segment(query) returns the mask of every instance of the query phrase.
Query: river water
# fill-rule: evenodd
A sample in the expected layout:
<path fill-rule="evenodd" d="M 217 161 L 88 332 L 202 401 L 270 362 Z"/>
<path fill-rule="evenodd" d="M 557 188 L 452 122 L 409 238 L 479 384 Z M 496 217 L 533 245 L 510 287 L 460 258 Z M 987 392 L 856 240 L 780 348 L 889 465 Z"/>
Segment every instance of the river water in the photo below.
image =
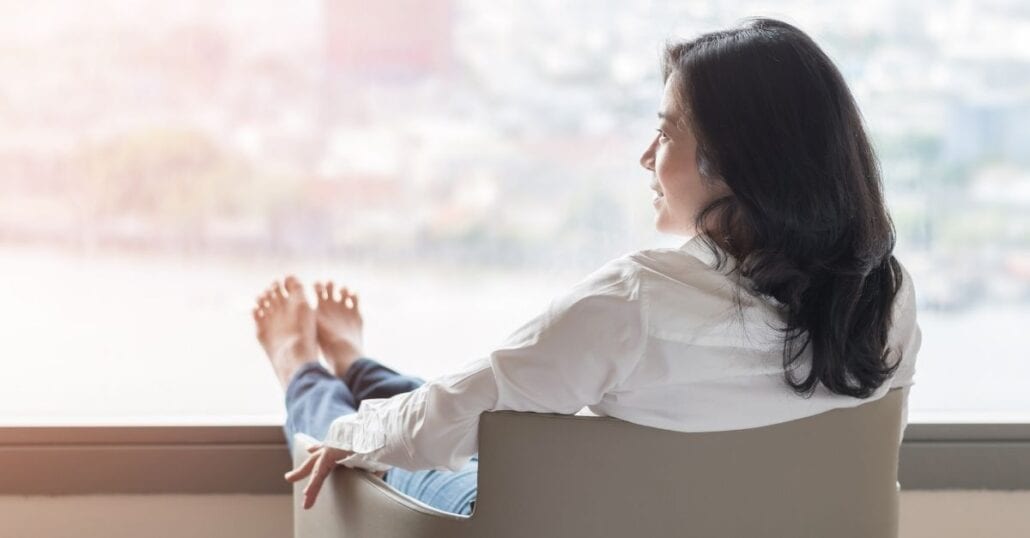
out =
<path fill-rule="evenodd" d="M 187 260 L 164 257 L 77 255 L 30 248 L 0 247 L 0 264 L 5 308 L 0 313 L 0 335 L 5 373 L 0 379 L 0 424 L 131 424 L 280 423 L 284 415 L 281 391 L 255 338 L 250 311 L 255 296 L 276 277 L 293 271 L 308 285 L 315 279 L 336 278 L 361 294 L 366 330 L 366 353 L 400 370 L 429 379 L 488 353 L 524 322 L 545 308 L 551 298 L 585 275 L 576 273 L 539 275 L 418 268 L 372 268 L 332 262 L 263 262 L 251 260 Z M 910 406 L 910 421 L 1030 421 L 1030 305 L 990 305 L 952 313 L 920 312 L 923 339 Z"/>

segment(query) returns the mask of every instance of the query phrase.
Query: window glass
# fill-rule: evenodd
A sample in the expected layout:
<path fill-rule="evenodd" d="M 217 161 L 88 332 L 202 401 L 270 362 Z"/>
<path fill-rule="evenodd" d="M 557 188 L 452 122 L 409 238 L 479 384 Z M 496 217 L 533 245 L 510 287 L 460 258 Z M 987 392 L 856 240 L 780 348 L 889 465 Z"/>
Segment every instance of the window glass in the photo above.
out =
<path fill-rule="evenodd" d="M 632 250 L 683 243 L 654 231 L 649 176 L 637 161 L 652 136 L 661 83 L 658 63 L 663 42 L 732 25 L 747 15 L 769 15 L 796 23 L 825 48 L 850 82 L 878 151 L 899 239 L 897 254 L 915 278 L 924 341 L 911 403 L 912 421 L 1030 419 L 1030 336 L 1030 9 L 1021 1 L 776 2 L 778 12 L 751 1 L 670 2 L 378 0 L 220 1 L 45 0 L 28 3 L 7 0 L 0 24 L 0 260 L 7 307 L 0 311 L 5 373 L 0 380 L 0 423 L 274 423 L 282 419 L 282 394 L 255 337 L 249 310 L 258 291 L 290 272 L 307 283 L 330 277 L 362 295 L 368 356 L 428 379 L 485 354 L 565 288 L 607 260 Z"/>

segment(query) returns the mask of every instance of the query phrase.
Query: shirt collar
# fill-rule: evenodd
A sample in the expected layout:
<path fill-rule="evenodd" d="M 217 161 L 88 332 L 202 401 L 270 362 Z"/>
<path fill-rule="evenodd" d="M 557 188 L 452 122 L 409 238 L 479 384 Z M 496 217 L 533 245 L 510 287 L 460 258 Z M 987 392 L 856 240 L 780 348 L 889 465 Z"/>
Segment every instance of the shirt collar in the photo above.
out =
<path fill-rule="evenodd" d="M 702 234 L 696 234 L 683 244 L 679 249 L 700 260 L 710 267 L 715 268 L 717 261 L 717 257 L 708 244 L 704 240 Z M 735 260 L 731 257 L 720 247 L 716 243 L 715 247 L 720 256 L 724 257 L 727 261 L 728 269 L 732 268 Z"/>
<path fill-rule="evenodd" d="M 715 271 L 717 259 L 711 248 L 704 240 L 702 234 L 695 234 L 678 249 L 698 259 Z M 737 267 L 737 260 L 718 245 L 713 243 L 717 252 L 725 261 L 724 266 L 716 271 L 728 275 Z M 743 286 L 747 289 L 751 289 L 751 280 L 737 273 L 732 275 L 737 284 Z M 763 299 L 778 308 L 783 308 L 783 303 L 768 295 L 762 295 Z"/>

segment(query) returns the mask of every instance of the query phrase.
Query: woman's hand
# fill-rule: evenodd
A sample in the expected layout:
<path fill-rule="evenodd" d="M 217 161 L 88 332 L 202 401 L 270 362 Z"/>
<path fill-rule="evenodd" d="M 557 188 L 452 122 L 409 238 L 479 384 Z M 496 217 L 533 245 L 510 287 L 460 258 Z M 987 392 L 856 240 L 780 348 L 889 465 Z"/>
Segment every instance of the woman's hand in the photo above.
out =
<path fill-rule="evenodd" d="M 303 508 L 308 509 L 313 505 L 324 480 L 334 468 L 338 460 L 350 456 L 353 452 L 327 446 L 317 443 L 307 448 L 310 455 L 301 465 L 285 474 L 286 481 L 295 482 L 309 475 L 312 477 L 304 490 L 304 501 Z"/>

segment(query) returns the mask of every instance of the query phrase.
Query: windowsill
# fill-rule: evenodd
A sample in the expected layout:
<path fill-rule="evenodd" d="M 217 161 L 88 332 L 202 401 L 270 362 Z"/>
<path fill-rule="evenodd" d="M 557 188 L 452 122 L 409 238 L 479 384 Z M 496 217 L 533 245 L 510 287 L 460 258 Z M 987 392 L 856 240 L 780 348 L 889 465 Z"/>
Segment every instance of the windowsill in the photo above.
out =
<path fill-rule="evenodd" d="M 178 415 L 172 416 L 150 415 L 119 417 L 0 417 L 0 432 L 12 428 L 36 429 L 41 428 L 69 428 L 92 427 L 114 428 L 183 427 L 226 427 L 249 426 L 280 427 L 285 418 L 285 412 L 273 414 L 227 415 L 223 414 L 201 415 Z"/>
<path fill-rule="evenodd" d="M 287 494 L 292 490 L 282 475 L 292 467 L 282 428 L 274 425 L 207 425 L 169 426 L 34 426 L 0 427 L 0 468 L 5 469 L 0 484 L 0 494 L 40 495 L 71 494 L 230 493 Z"/>
<path fill-rule="evenodd" d="M 910 423 L 918 424 L 1017 424 L 1030 423 L 1030 412 L 1024 411 L 970 411 L 950 410 L 928 411 L 924 410 L 914 411 L 910 410 L 908 417 Z"/>
<path fill-rule="evenodd" d="M 278 423 L 225 425 L 226 417 L 219 417 L 220 423 L 188 424 L 180 417 L 165 424 L 129 425 L 60 425 L 0 426 L 0 466 L 4 471 L 0 494 L 31 495 L 123 493 L 221 493 L 290 494 L 291 488 L 282 475 L 292 467 L 282 428 Z M 1030 489 L 1030 423 L 909 423 L 902 446 L 898 477 L 904 489 Z"/>

